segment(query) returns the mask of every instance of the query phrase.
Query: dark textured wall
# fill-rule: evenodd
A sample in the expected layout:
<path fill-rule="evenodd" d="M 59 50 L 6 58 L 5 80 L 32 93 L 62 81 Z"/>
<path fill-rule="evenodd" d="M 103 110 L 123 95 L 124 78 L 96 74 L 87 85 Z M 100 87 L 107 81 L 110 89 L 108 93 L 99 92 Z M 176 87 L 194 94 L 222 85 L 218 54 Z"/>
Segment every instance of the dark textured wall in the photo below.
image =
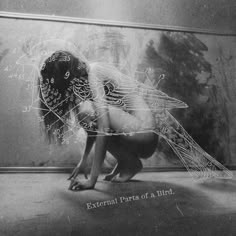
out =
<path fill-rule="evenodd" d="M 57 15 L 86 18 L 110 20 L 135 22 L 151 24 L 156 24 L 200 28 L 224 32 L 236 32 L 236 4 L 235 0 L 146 0 L 144 1 L 138 0 L 68 0 L 64 1 L 60 0 L 36 0 L 32 1 L 28 0 L 20 0 L 16 1 L 8 0 L 1 0 L 0 5 L 0 10 L 5 11 L 45 14 L 50 15 Z"/>

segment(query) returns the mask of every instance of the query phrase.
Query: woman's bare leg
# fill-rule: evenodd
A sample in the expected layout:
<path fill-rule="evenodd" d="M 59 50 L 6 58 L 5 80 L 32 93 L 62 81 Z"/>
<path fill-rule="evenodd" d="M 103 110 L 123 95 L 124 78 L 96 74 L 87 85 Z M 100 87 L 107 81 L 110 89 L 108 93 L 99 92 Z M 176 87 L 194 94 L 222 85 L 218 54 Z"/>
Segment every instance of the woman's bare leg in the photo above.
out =
<path fill-rule="evenodd" d="M 142 164 L 138 157 L 137 153 L 133 152 L 123 145 L 121 145 L 122 136 L 118 137 L 118 136 L 114 137 L 109 137 L 109 140 L 107 145 L 107 149 L 117 160 L 117 164 L 111 173 L 105 177 L 105 180 L 109 181 L 120 182 L 125 182 L 129 180 L 142 169 Z"/>
<path fill-rule="evenodd" d="M 117 136 L 109 137 L 108 147 L 108 151 L 117 159 L 118 163 L 114 169 L 105 179 L 119 182 L 123 182 L 127 181 L 133 177 L 137 173 L 142 169 L 142 164 L 139 158 L 147 158 L 151 156 L 154 152 L 157 145 L 158 137 L 153 131 L 155 127 L 155 121 L 152 114 L 148 109 L 147 105 L 142 98 L 137 96 L 133 96 L 130 100 L 130 105 L 133 105 L 134 109 L 128 113 L 120 108 L 112 106 L 108 107 L 110 127 L 118 133 L 123 133 L 123 135 Z"/>
<path fill-rule="evenodd" d="M 155 127 L 155 121 L 151 112 L 148 108 L 145 102 L 140 97 L 134 96 L 130 99 L 130 105 L 133 105 L 135 109 L 127 111 L 122 110 L 121 108 L 110 105 L 108 107 L 109 126 L 116 134 L 106 137 L 109 139 L 107 149 L 117 159 L 118 163 L 110 174 L 105 177 L 105 180 L 109 180 L 122 182 L 126 181 L 130 179 L 138 172 L 142 169 L 142 164 L 139 158 L 147 158 L 152 155 L 156 148 L 158 137 L 153 131 Z M 89 106 L 86 107 L 88 113 Z"/>
<path fill-rule="evenodd" d="M 157 145 L 158 140 L 158 136 L 154 133 L 155 127 L 155 121 L 153 117 L 151 112 L 143 111 L 138 111 L 132 114 L 124 111 L 118 108 L 109 106 L 109 116 L 110 128 L 116 132 L 122 134 L 120 140 L 120 146 L 126 147 L 126 149 L 137 153 L 139 158 L 147 158 L 151 156 L 155 150 Z"/>

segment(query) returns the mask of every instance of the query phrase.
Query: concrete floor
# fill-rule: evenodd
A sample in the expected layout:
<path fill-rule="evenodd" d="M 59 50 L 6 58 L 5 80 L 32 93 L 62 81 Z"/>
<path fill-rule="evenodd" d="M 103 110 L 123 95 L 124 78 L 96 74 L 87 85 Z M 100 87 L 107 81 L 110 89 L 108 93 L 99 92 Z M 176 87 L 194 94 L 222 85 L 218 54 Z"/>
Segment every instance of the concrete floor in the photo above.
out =
<path fill-rule="evenodd" d="M 164 172 L 160 173 L 139 173 L 132 182 L 121 184 L 114 184 L 103 181 L 101 176 L 94 190 L 75 192 L 67 190 L 69 184 L 67 180 L 68 174 L 0 174 L 0 236 L 11 235 L 17 236 L 40 235 L 74 235 L 78 236 L 91 235 L 146 235 L 177 235 L 232 236 L 236 235 L 236 178 L 229 180 L 207 180 L 203 182 L 194 182 L 186 172 Z M 113 199 L 116 204 L 88 209 L 87 204 L 92 203 L 105 204 L 104 201 Z M 168 191 L 165 195 L 159 197 L 157 191 Z M 122 197 L 130 197 L 130 201 L 124 202 Z"/>

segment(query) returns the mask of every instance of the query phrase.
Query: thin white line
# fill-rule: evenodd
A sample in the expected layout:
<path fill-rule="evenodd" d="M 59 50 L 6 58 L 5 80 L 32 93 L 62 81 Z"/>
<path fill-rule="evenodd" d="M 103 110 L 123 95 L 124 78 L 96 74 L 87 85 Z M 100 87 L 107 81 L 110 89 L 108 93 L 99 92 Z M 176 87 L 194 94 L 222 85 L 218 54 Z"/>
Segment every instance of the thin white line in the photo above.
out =
<path fill-rule="evenodd" d="M 183 217 L 184 215 L 182 211 L 181 211 L 176 202 L 176 207 L 179 212 L 180 212 Z"/>

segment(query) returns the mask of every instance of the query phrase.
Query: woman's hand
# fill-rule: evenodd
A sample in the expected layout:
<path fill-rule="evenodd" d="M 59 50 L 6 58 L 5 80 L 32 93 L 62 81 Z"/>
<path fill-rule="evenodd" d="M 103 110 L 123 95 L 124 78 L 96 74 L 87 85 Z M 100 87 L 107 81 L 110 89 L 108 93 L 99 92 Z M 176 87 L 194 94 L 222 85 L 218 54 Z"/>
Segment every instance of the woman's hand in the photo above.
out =
<path fill-rule="evenodd" d="M 77 182 L 76 177 L 80 174 L 84 174 L 84 175 L 86 179 L 88 178 L 89 170 L 88 166 L 87 165 L 87 159 L 90 152 L 92 148 L 95 141 L 96 137 L 92 137 L 88 135 L 90 134 L 89 132 L 87 137 L 86 144 L 86 145 L 84 154 L 82 158 L 78 164 L 75 168 L 72 173 L 68 179 L 68 180 L 72 180 L 71 181 L 69 188 L 71 190 L 72 190 L 74 186 L 78 181 Z"/>
<path fill-rule="evenodd" d="M 69 187 L 69 190 L 76 191 L 89 189 L 93 189 L 95 185 L 96 182 L 92 181 L 91 179 L 87 180 L 81 180 L 71 179 L 71 183 Z"/>
<path fill-rule="evenodd" d="M 68 179 L 69 180 L 75 179 L 79 174 L 84 174 L 84 176 L 87 180 L 88 178 L 89 171 L 88 167 L 83 164 L 79 164 L 81 165 L 75 167 L 72 173 Z"/>

